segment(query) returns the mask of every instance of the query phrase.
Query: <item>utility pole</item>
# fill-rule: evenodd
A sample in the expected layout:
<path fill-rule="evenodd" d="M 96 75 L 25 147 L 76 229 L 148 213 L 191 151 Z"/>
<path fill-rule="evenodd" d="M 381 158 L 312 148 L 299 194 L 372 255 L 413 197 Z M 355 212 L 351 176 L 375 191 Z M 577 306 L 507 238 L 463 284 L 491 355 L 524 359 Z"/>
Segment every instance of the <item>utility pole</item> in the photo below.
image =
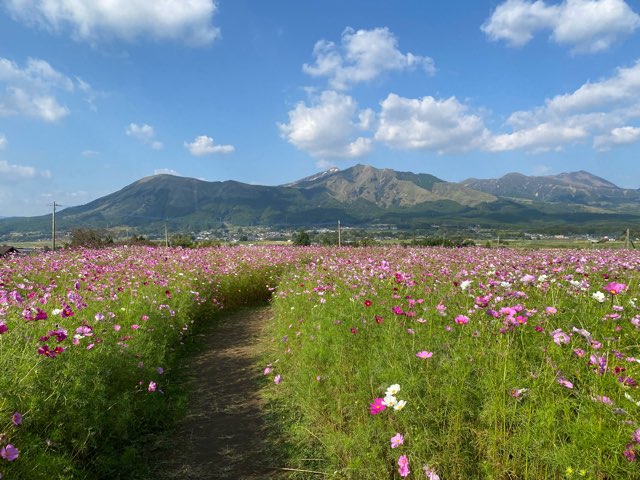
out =
<path fill-rule="evenodd" d="M 341 227 L 340 220 L 338 220 L 338 246 L 341 247 Z"/>
<path fill-rule="evenodd" d="M 626 229 L 625 236 L 625 240 L 624 247 L 625 249 L 629 249 L 630 235 L 630 229 Z"/>
<path fill-rule="evenodd" d="M 57 204 L 54 200 L 53 204 L 49 204 L 53 207 L 52 218 L 52 250 L 55 251 L 56 247 L 56 207 L 62 206 L 59 204 Z"/>
<path fill-rule="evenodd" d="M 167 224 L 166 221 L 164 225 L 165 239 L 165 246 L 167 247 L 169 246 L 168 233 L 167 228 Z"/>

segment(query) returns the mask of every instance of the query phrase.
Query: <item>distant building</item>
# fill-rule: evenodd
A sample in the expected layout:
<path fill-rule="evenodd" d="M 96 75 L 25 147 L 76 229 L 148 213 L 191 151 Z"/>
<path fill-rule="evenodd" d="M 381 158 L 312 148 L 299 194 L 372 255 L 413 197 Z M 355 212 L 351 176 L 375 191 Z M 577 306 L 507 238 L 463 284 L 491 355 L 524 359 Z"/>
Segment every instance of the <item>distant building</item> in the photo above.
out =
<path fill-rule="evenodd" d="M 19 250 L 12 246 L 2 245 L 4 246 L 0 246 L 0 258 L 13 254 L 19 254 L 20 252 Z"/>

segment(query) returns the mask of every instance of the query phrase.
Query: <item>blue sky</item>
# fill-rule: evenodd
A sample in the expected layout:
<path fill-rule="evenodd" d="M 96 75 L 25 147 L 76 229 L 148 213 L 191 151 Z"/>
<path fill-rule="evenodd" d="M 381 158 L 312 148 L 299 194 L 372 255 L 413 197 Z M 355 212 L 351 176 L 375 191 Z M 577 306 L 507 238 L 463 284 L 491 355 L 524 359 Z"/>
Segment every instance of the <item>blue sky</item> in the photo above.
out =
<path fill-rule="evenodd" d="M 640 188 L 640 2 L 628 0 L 472 0 L 375 2 L 355 0 L 264 1 L 260 0 L 110 0 L 0 0 L 0 216 L 31 216 L 49 212 L 52 201 L 71 207 L 111 193 L 145 176 L 164 172 L 212 181 L 229 179 L 270 186 L 287 183 L 335 165 L 343 169 L 359 163 L 399 170 L 429 173 L 448 181 L 498 177 L 513 171 L 536 176 L 584 169 L 626 188 Z"/>

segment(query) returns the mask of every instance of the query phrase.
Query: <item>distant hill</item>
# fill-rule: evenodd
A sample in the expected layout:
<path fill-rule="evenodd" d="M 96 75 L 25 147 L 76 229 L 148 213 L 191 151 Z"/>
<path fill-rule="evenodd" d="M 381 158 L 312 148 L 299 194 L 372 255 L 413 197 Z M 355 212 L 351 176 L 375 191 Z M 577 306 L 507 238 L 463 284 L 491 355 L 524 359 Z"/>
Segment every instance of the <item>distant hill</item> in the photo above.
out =
<path fill-rule="evenodd" d="M 623 189 L 608 181 L 584 171 L 576 172 L 545 176 L 527 176 L 517 173 L 510 173 L 498 179 L 481 180 L 471 178 L 460 183 L 465 186 L 494 195 L 518 200 L 587 206 L 614 212 L 637 212 L 640 207 L 640 190 Z"/>
<path fill-rule="evenodd" d="M 508 227 L 533 230 L 574 227 L 582 230 L 616 228 L 640 220 L 640 193 L 636 190 L 626 190 L 586 172 L 579 172 L 543 177 L 528 177 L 514 172 L 496 180 L 470 179 L 460 183 L 446 182 L 432 175 L 381 169 L 365 165 L 358 165 L 344 170 L 332 169 L 282 186 L 258 186 L 234 181 L 212 182 L 163 174 L 143 178 L 118 191 L 83 205 L 64 209 L 57 214 L 57 226 L 62 231 L 79 227 L 88 228 L 110 227 L 135 228 L 136 232 L 160 233 L 166 224 L 174 231 L 202 231 L 228 224 L 244 226 L 260 225 L 293 228 L 332 225 L 339 219 L 346 225 L 357 226 L 376 224 L 389 224 L 404 228 L 425 228 L 435 224 L 476 225 L 487 227 Z M 16 217 L 0 219 L 0 239 L 14 233 L 24 233 L 32 237 L 48 236 L 51 226 L 51 215 L 34 217 Z"/>

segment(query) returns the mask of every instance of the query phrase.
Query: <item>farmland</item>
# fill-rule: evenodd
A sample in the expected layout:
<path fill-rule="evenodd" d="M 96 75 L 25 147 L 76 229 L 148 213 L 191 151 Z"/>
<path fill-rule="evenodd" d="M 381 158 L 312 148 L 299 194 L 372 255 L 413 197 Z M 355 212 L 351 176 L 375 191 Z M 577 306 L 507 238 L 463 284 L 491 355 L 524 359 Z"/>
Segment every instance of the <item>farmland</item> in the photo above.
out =
<path fill-rule="evenodd" d="M 100 250 L 77 250 L 6 259 L 0 265 L 0 424 L 2 429 L 0 471 L 6 478 L 114 478 L 144 476 L 141 445 L 159 433 L 170 431 L 180 412 L 176 402 L 181 346 L 191 334 L 226 311 L 271 300 L 275 318 L 263 338 L 263 393 L 272 421 L 277 422 L 283 461 L 300 479 L 320 473 L 330 478 L 519 478 L 586 478 L 595 479 L 640 478 L 636 457 L 640 441 L 640 365 L 638 285 L 640 254 L 630 250 L 512 250 L 508 249 L 253 247 L 188 249 L 172 248 L 125 247 Z"/>

